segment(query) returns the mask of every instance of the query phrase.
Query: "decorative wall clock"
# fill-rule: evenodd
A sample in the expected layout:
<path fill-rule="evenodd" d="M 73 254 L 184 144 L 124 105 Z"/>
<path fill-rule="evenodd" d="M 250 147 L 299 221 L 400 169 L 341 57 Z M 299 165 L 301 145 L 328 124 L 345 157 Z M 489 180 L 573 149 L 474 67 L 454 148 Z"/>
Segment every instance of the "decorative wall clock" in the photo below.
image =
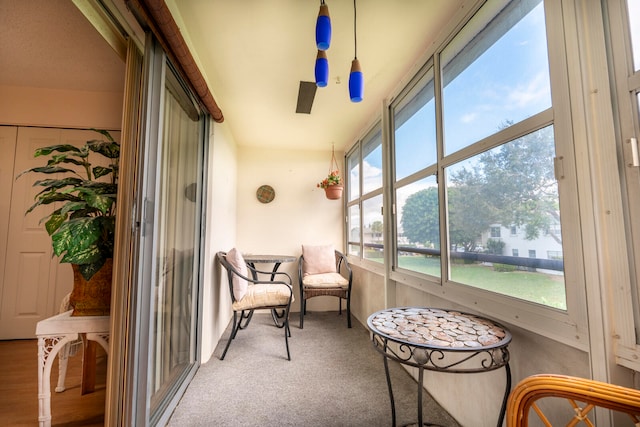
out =
<path fill-rule="evenodd" d="M 262 203 L 268 203 L 272 201 L 275 197 L 275 191 L 272 186 L 266 185 L 262 185 L 257 189 L 256 194 L 257 199 Z"/>

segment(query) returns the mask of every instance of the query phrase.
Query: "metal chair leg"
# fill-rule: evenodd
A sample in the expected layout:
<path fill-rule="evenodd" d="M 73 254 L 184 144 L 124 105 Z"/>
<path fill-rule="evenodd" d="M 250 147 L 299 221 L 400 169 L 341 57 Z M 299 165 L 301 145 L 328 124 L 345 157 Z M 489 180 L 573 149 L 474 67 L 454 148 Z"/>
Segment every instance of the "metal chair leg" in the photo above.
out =
<path fill-rule="evenodd" d="M 226 345 L 220 360 L 224 360 L 226 354 L 232 341 L 235 337 L 239 328 L 242 319 L 242 315 L 239 321 L 237 319 L 237 312 L 234 311 L 233 316 L 233 326 L 232 331 Z"/>
<path fill-rule="evenodd" d="M 284 327 L 285 331 L 285 341 L 287 353 L 287 358 L 290 362 L 291 359 L 289 347 L 288 338 L 290 334 L 286 331 L 289 331 L 288 318 L 285 320 L 286 326 Z"/>

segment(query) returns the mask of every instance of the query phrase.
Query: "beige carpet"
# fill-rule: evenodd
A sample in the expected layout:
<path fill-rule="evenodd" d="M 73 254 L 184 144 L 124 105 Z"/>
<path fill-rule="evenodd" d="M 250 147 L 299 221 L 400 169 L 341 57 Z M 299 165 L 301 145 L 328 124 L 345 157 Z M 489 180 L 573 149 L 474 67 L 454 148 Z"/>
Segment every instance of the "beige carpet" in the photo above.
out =
<path fill-rule="evenodd" d="M 230 325 L 220 341 L 211 360 L 201 366 L 170 420 L 168 426 L 307 426 L 311 427 L 356 426 L 392 426 L 391 410 L 382 357 L 372 346 L 368 330 L 354 318 L 352 330 L 346 327 L 346 317 L 335 312 L 310 312 L 305 318 L 304 329 L 298 329 L 298 313 L 292 315 L 291 337 L 289 341 L 292 361 L 287 361 L 283 330 L 276 328 L 268 314 L 256 314 L 248 329 L 240 331 L 230 347 L 224 361 L 219 360 L 229 335 Z M 398 426 L 414 423 L 417 419 L 417 383 L 397 363 L 390 363 Z M 424 421 L 448 427 L 459 426 L 454 419 L 432 400 L 428 393 L 424 393 Z"/>

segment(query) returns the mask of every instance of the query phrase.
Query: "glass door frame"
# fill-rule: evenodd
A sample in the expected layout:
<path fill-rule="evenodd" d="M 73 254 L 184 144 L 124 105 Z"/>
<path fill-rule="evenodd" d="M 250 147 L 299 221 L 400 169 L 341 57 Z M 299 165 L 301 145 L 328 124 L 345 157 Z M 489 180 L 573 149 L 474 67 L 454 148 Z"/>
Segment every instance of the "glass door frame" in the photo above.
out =
<path fill-rule="evenodd" d="M 130 392 L 128 405 L 131 410 L 129 419 L 133 425 L 165 425 L 200 364 L 202 304 L 202 284 L 204 257 L 203 249 L 197 255 L 199 268 L 193 280 L 195 296 L 194 301 L 194 333 L 195 345 L 193 361 L 188 368 L 178 376 L 155 412 L 151 413 L 152 379 L 152 354 L 154 343 L 154 289 L 157 278 L 157 271 L 155 221 L 158 209 L 158 202 L 155 198 L 160 180 L 164 115 L 164 97 L 167 74 L 172 72 L 167 56 L 158 42 L 149 34 L 145 43 L 144 66 L 144 84 L 141 143 L 138 155 L 138 187 L 134 223 L 137 254 L 132 263 L 132 268 L 135 272 L 130 310 L 132 332 L 129 336 L 130 359 L 134 367 L 128 380 Z M 206 217 L 204 198 L 206 187 L 208 121 L 208 116 L 202 112 L 200 119 L 201 150 L 200 181 L 202 190 L 197 197 L 202 219 Z M 205 221 L 201 221 L 198 238 L 202 243 L 205 233 Z"/>

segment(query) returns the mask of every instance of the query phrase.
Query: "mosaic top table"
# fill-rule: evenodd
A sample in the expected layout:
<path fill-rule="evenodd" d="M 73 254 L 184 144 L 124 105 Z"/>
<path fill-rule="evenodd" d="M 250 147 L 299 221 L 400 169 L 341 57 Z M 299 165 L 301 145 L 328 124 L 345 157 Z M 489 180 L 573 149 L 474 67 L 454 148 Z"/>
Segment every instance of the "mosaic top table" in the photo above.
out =
<path fill-rule="evenodd" d="M 495 322 L 483 317 L 454 310 L 424 307 L 401 307 L 382 310 L 372 314 L 367 321 L 374 347 L 382 354 L 391 403 L 393 426 L 396 426 L 395 406 L 388 364 L 388 360 L 393 360 L 403 364 L 418 368 L 418 425 L 423 426 L 422 398 L 424 370 L 454 373 L 474 373 L 491 371 L 504 367 L 506 372 L 506 386 L 497 425 L 501 426 L 505 415 L 507 399 L 511 388 L 508 345 L 511 341 L 511 334 L 506 328 Z"/>

